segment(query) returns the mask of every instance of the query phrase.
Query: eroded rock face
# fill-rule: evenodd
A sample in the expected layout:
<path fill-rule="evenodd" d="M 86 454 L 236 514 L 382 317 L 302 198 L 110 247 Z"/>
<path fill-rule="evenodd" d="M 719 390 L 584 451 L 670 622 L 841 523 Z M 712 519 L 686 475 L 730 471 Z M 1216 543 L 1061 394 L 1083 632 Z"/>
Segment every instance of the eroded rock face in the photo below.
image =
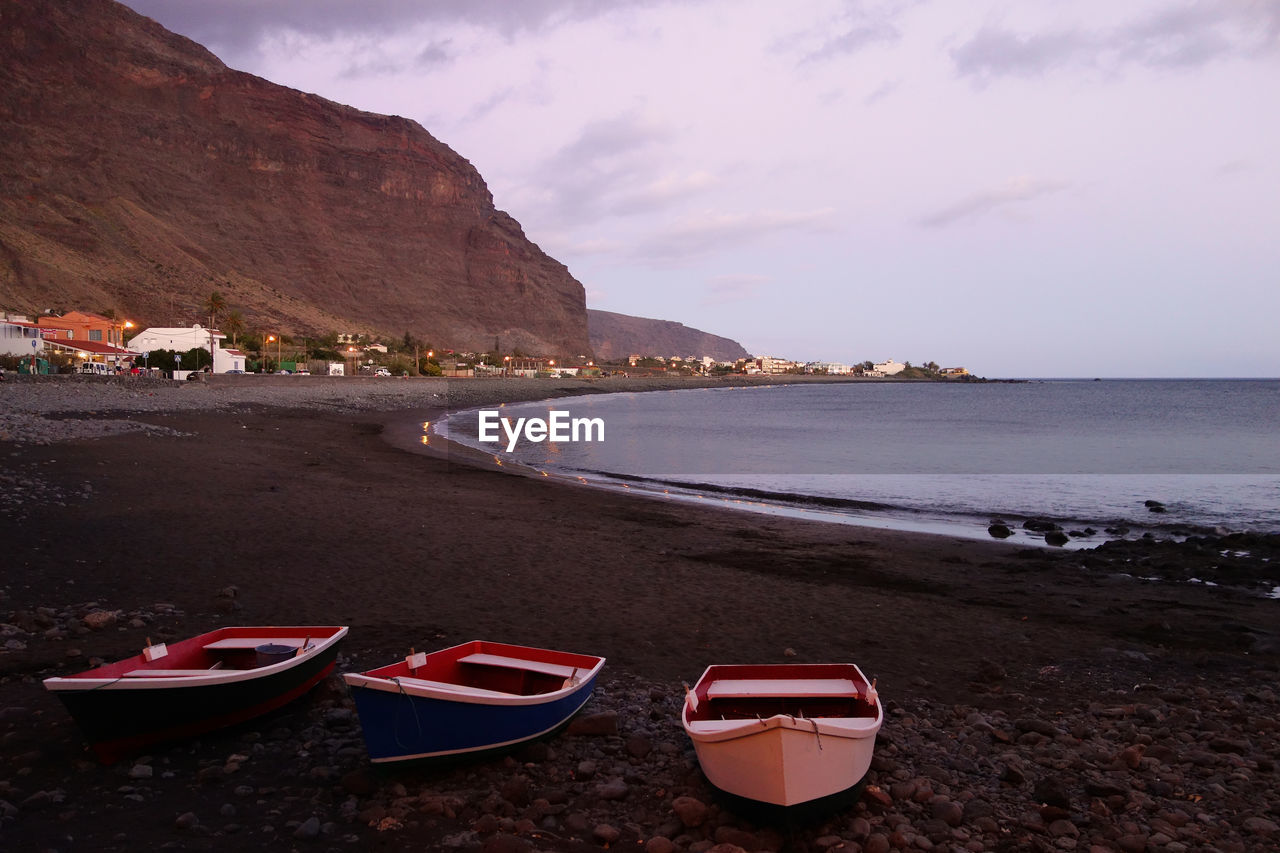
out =
<path fill-rule="evenodd" d="M 631 355 L 671 357 L 676 355 L 700 357 L 706 355 L 716 359 L 729 361 L 748 357 L 749 353 L 737 341 L 685 326 L 678 322 L 645 318 L 592 309 L 588 311 L 591 344 L 597 358 L 604 360 L 625 358 Z"/>
<path fill-rule="evenodd" d="M 408 119 L 367 113 L 229 69 L 207 50 L 110 0 L 1 0 L 0 10 L 0 304 L 26 312 L 55 308 L 113 309 L 137 323 L 170 325 L 200 320 L 199 303 L 215 288 L 253 324 L 278 324 L 286 333 L 343 330 L 413 335 L 440 345 L 488 351 L 493 345 L 539 353 L 588 352 L 584 289 L 565 268 L 528 240 L 515 220 L 496 208 L 483 179 L 469 162 Z"/>

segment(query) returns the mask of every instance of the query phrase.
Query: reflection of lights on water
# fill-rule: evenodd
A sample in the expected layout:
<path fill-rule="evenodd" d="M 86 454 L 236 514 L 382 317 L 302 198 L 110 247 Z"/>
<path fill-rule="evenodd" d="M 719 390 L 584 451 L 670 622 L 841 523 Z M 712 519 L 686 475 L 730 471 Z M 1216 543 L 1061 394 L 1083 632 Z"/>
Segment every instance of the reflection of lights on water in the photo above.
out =
<path fill-rule="evenodd" d="M 421 443 L 424 445 L 429 445 L 429 438 L 426 434 L 421 437 Z"/>
<path fill-rule="evenodd" d="M 539 471 L 540 474 L 544 477 L 549 477 L 549 474 L 545 471 Z"/>

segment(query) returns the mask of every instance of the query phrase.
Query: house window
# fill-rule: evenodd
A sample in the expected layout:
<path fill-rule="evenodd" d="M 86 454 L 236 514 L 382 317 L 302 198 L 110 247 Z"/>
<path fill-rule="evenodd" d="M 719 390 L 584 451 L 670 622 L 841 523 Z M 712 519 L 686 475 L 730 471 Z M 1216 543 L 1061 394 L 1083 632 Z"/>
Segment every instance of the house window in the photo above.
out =
<path fill-rule="evenodd" d="M 102 330 L 89 330 L 88 335 L 89 335 L 88 339 L 91 341 L 103 341 L 103 334 Z"/>

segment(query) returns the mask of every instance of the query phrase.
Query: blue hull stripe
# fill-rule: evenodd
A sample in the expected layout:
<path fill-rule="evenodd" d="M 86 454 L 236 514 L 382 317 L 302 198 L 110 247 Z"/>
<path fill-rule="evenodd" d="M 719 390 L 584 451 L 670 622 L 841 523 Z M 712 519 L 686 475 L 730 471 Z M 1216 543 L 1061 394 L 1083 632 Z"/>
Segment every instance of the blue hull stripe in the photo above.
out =
<path fill-rule="evenodd" d="M 595 680 L 591 679 L 569 694 L 553 702 L 529 705 L 500 705 L 420 697 L 352 685 L 351 692 L 355 700 L 368 751 L 374 763 L 417 759 L 494 749 L 531 740 L 554 730 L 572 717 L 590 699 Z"/>

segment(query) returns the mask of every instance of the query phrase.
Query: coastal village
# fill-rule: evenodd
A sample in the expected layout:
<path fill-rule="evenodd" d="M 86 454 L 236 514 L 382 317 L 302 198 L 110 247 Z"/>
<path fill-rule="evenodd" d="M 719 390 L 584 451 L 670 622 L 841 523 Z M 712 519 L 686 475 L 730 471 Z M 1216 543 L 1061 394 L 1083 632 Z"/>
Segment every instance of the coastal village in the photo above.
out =
<path fill-rule="evenodd" d="M 485 853 L 1273 853 L 1280 848 L 1280 524 L 1273 379 L 983 380 L 982 371 L 1084 370 L 1089 364 L 1259 371 L 1272 341 L 1254 285 L 1269 278 L 1267 161 L 1276 3 L 1211 3 L 1004 14 L 963 4 L 853 4 L 319 3 L 19 0 L 0 9 L 0 851 L 260 850 Z M 1208 305 L 1226 313 L 1218 345 L 1200 340 Z M 754 339 L 753 346 L 672 320 L 672 314 Z M 1149 297 L 1216 290 L 1210 302 Z"/>
<path fill-rule="evenodd" d="M 776 375 L 799 374 L 875 378 L 969 378 L 965 367 L 942 367 L 931 361 L 918 366 L 891 359 L 850 364 L 828 361 L 807 362 L 767 355 L 726 361 L 700 354 L 632 354 L 628 358 L 598 363 L 586 353 L 570 357 L 536 356 L 519 352 L 437 350 L 407 333 L 398 341 L 336 333 L 311 337 L 264 331 L 245 332 L 245 322 L 234 312 L 228 312 L 224 330 L 210 326 L 141 327 L 111 314 L 71 311 L 32 315 L 0 313 L 0 364 L 23 374 L 81 373 L 94 375 L 149 374 L 184 379 L 199 373 L 234 374 L 268 373 L 339 376 L 416 376 L 473 377 L 496 376 L 541 378 L 592 377 L 621 372 L 630 375 Z M 209 313 L 216 322 L 218 310 Z"/>

